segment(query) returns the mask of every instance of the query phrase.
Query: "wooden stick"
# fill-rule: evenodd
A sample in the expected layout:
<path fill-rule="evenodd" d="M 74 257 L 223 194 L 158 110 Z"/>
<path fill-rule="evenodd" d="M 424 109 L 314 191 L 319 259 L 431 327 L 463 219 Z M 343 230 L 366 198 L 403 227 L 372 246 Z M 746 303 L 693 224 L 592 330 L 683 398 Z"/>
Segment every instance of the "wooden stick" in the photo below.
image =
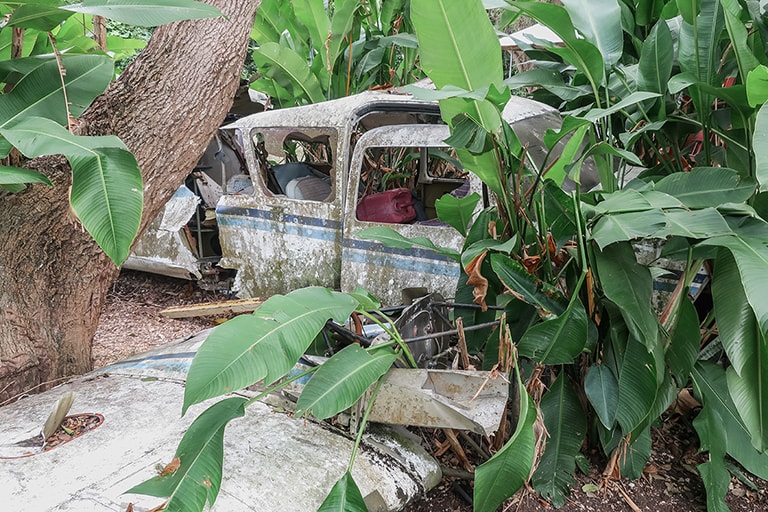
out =
<path fill-rule="evenodd" d="M 233 300 L 184 306 L 169 307 L 159 312 L 162 315 L 171 318 L 187 318 L 192 317 L 251 312 L 257 309 L 263 303 L 263 299 L 260 298 L 256 299 L 249 299 Z"/>

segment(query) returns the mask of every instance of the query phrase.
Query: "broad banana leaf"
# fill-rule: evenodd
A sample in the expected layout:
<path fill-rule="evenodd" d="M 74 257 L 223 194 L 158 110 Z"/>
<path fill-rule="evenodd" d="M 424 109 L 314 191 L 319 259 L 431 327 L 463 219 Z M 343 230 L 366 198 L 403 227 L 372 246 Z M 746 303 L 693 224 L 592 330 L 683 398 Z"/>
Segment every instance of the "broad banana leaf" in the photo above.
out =
<path fill-rule="evenodd" d="M 72 168 L 72 187 L 70 193 L 70 203 L 75 214 L 92 237 L 116 265 L 120 265 L 128 256 L 132 242 L 138 231 L 143 205 L 143 184 L 140 170 L 135 158 L 118 138 L 113 136 L 95 137 L 75 136 L 52 120 L 38 117 L 29 117 L 22 121 L 0 130 L 4 137 L 12 143 L 26 156 L 31 158 L 51 154 L 65 154 Z"/>
<path fill-rule="evenodd" d="M 324 63 L 323 67 L 327 70 L 333 66 L 328 60 L 328 55 L 325 49 L 325 45 L 330 36 L 331 30 L 331 22 L 325 9 L 323 0 L 293 0 L 293 10 L 297 19 L 306 27 L 309 32 L 311 40 L 311 47 L 318 51 Z"/>
<path fill-rule="evenodd" d="M 708 434 L 702 432 L 702 428 L 694 422 L 702 443 L 702 450 L 707 450 L 715 453 L 723 449 L 717 445 L 725 442 L 725 448 L 728 454 L 735 459 L 746 469 L 762 479 L 768 479 L 768 453 L 760 453 L 752 446 L 750 434 L 742 421 L 729 393 L 726 378 L 726 371 L 716 364 L 705 361 L 698 361 L 691 374 L 696 394 L 704 407 L 702 412 L 707 411 L 717 413 L 710 419 L 705 419 L 709 425 Z M 728 433 L 723 439 L 719 436 L 724 433 Z"/>
<path fill-rule="evenodd" d="M 756 164 L 756 175 L 759 185 L 760 192 L 765 192 L 768 188 L 768 144 L 754 144 L 754 149 Z M 768 102 L 761 106 L 756 117 L 755 128 L 753 136 L 753 140 L 758 141 L 768 141 Z"/>
<path fill-rule="evenodd" d="M 698 208 L 717 207 L 725 203 L 741 203 L 751 197 L 755 190 L 755 184 L 752 179 L 741 177 L 738 172 L 732 169 L 713 167 L 696 167 L 689 172 L 685 173 L 674 173 L 660 180 L 655 187 L 656 191 L 668 194 L 676 198 L 689 208 Z"/>
<path fill-rule="evenodd" d="M 747 42 L 750 37 L 746 26 L 741 17 L 750 15 L 744 11 L 738 0 L 720 0 L 724 15 L 725 25 L 729 35 L 731 44 L 738 64 L 741 77 L 747 77 L 748 73 L 760 65 L 760 63 L 749 47 Z"/>
<path fill-rule="evenodd" d="M 328 318 L 343 323 L 357 305 L 357 301 L 347 295 L 318 287 L 311 287 L 294 291 L 286 295 L 271 296 L 253 315 L 241 315 L 215 328 L 198 350 L 189 370 L 185 391 L 182 415 L 186 412 L 189 406 L 209 398 L 225 394 L 260 381 L 266 378 L 267 383 L 273 382 L 288 372 L 324 326 Z"/>
<path fill-rule="evenodd" d="M 619 400 L 619 394 L 618 383 L 610 368 L 601 364 L 590 366 L 585 378 L 584 390 L 587 397 L 603 426 L 607 429 L 612 429 L 614 425 L 617 405 Z"/>
<path fill-rule="evenodd" d="M 566 310 L 556 318 L 545 321 L 529 328 L 518 343 L 519 355 L 531 358 L 541 364 L 551 365 L 572 363 L 584 349 L 588 340 L 588 320 L 583 306 L 579 298 L 574 298 Z"/>
<path fill-rule="evenodd" d="M 299 54 L 288 48 L 282 47 L 279 43 L 269 42 L 263 44 L 253 54 L 254 61 L 264 75 L 275 80 L 282 86 L 290 85 L 293 89 L 302 93 L 310 103 L 315 103 L 326 100 L 323 88 L 320 82 L 310 69 L 307 62 Z"/>
<path fill-rule="evenodd" d="M 29 4 L 21 5 L 14 10 L 8 21 L 8 26 L 28 28 L 38 30 L 42 32 L 47 32 L 51 31 L 69 17 L 74 14 L 55 6 L 35 4 Z"/>
<path fill-rule="evenodd" d="M 534 436 L 533 425 L 537 417 L 537 411 L 536 406 L 527 393 L 520 379 L 519 373 L 516 368 L 517 389 L 520 393 L 520 412 L 517 426 L 513 434 L 503 447 L 486 462 L 475 469 L 474 506 L 474 512 L 494 512 L 502 502 L 520 489 L 528 479 L 534 459 Z"/>
<path fill-rule="evenodd" d="M 49 118 L 64 126 L 68 123 L 66 106 L 62 88 L 62 83 L 56 61 L 50 60 L 37 67 L 19 81 L 11 92 L 0 96 L 0 127 L 7 127 L 25 118 L 35 116 Z M 63 65 L 66 70 L 64 78 L 69 106 L 69 113 L 75 117 L 80 115 L 96 96 L 102 93 L 112 79 L 113 69 L 113 62 L 108 56 L 98 55 L 63 56 Z"/>
<path fill-rule="evenodd" d="M 175 469 L 166 475 L 161 474 L 130 489 L 125 492 L 169 498 L 162 510 L 170 512 L 201 512 L 207 501 L 211 506 L 217 497 L 222 480 L 223 446 L 224 429 L 230 420 L 244 416 L 245 399 L 238 397 L 221 400 L 208 408 L 191 424 L 178 446 L 172 464 L 176 465 Z"/>
<path fill-rule="evenodd" d="M 623 35 L 619 0 L 563 0 L 563 4 L 568 12 L 574 25 L 589 42 L 599 49 L 606 67 L 610 68 L 618 62 L 623 52 Z"/>
<path fill-rule="evenodd" d="M 346 347 L 325 362 L 312 376 L 305 386 L 297 402 L 295 414 L 298 418 L 303 415 L 312 415 L 319 419 L 325 419 L 335 415 L 353 405 L 375 381 L 387 372 L 399 355 L 388 349 L 380 349 L 370 353 L 355 343 Z"/>
<path fill-rule="evenodd" d="M 546 394 L 542 397 L 540 407 L 549 436 L 546 443 L 546 448 L 532 477 L 532 486 L 545 498 L 549 498 L 556 507 L 562 507 L 569 492 L 568 486 L 574 483 L 573 473 L 576 467 L 575 459 L 580 452 L 586 434 L 587 424 L 585 415 L 578 397 L 565 373 L 561 372 Z"/>
<path fill-rule="evenodd" d="M 649 415 L 655 403 L 659 385 L 659 376 L 663 374 L 663 360 L 655 356 L 656 350 L 650 352 L 644 344 L 630 337 L 627 342 L 626 349 L 621 355 L 620 364 L 618 375 L 619 399 L 617 404 L 616 419 L 621 426 L 624 433 L 630 433 L 649 419 Z"/>
<path fill-rule="evenodd" d="M 474 0 L 460 4 L 446 0 L 411 0 L 411 14 L 418 37 L 421 55 L 421 66 L 437 87 L 441 88 L 449 84 L 468 91 L 474 91 L 493 84 L 500 85 L 503 79 L 503 73 L 499 42 L 481 2 Z M 456 99 L 441 101 L 441 111 L 446 122 L 451 123 L 456 114 L 466 112 L 490 133 L 497 132 L 500 121 L 496 107 L 489 103 Z"/>
<path fill-rule="evenodd" d="M 638 65 L 638 77 L 637 84 L 639 90 L 665 94 L 674 63 L 674 48 L 671 33 L 665 20 L 661 18 L 651 30 L 644 42 Z M 664 109 L 660 109 L 660 113 L 664 114 Z"/>
<path fill-rule="evenodd" d="M 205 18 L 212 18 L 222 16 L 218 8 L 202 2 L 190 0 L 84 0 L 78 4 L 62 6 L 62 9 L 86 14 L 99 15 L 125 24 L 152 27 L 177 21 Z"/>
<path fill-rule="evenodd" d="M 9 185 L 29 183 L 44 183 L 52 187 L 51 181 L 44 175 L 38 172 L 28 169 L 9 166 L 0 166 L 0 185 Z"/>
<path fill-rule="evenodd" d="M 337 482 L 333 487 L 319 508 L 317 512 L 369 512 L 363 497 L 350 472 L 348 470 Z"/>
<path fill-rule="evenodd" d="M 599 252 L 594 252 L 599 280 L 604 291 L 605 297 L 618 307 L 627 326 L 634 338 L 644 343 L 648 351 L 654 348 L 659 338 L 659 325 L 657 317 L 651 306 L 651 301 L 653 290 L 653 280 L 647 267 L 637 263 L 634 253 L 630 244 L 622 242 L 610 245 Z"/>

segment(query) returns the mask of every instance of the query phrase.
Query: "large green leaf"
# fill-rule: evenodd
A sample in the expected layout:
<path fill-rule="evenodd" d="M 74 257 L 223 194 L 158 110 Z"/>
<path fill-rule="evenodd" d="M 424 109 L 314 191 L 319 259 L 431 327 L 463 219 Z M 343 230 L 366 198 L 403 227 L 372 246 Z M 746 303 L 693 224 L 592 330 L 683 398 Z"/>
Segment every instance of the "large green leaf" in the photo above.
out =
<path fill-rule="evenodd" d="M 561 74 L 554 70 L 550 69 L 535 68 L 530 70 L 516 73 L 512 76 L 504 80 L 504 84 L 509 86 L 512 90 L 527 87 L 541 87 L 563 100 L 569 101 L 593 94 L 591 90 L 588 86 L 576 86 L 565 83 Z"/>
<path fill-rule="evenodd" d="M 62 9 L 87 14 L 102 16 L 125 24 L 152 27 L 177 21 L 204 18 L 212 18 L 222 16 L 218 8 L 202 2 L 191 0 L 85 0 L 78 4 L 62 6 Z"/>
<path fill-rule="evenodd" d="M 320 55 L 327 70 L 333 64 L 328 62 L 328 53 L 324 50 L 326 41 L 330 36 L 331 26 L 331 22 L 325 9 L 323 0 L 294 0 L 292 3 L 294 12 L 296 17 L 309 31 L 313 47 L 320 50 Z"/>
<path fill-rule="evenodd" d="M 626 450 L 619 459 L 619 467 L 621 476 L 633 480 L 641 477 L 651 454 L 651 441 L 650 426 L 646 426 L 633 442 L 626 447 Z"/>
<path fill-rule="evenodd" d="M 646 38 L 643 45 L 638 66 L 638 90 L 664 94 L 667 90 L 667 84 L 670 78 L 674 61 L 674 49 L 672 37 L 668 26 L 665 20 L 660 19 Z"/>
<path fill-rule="evenodd" d="M 327 56 L 323 58 L 323 62 L 330 63 L 331 67 L 335 63 L 341 52 L 341 47 L 347 38 L 351 31 L 355 20 L 355 14 L 357 10 L 361 5 L 360 0 L 340 0 L 334 2 L 334 11 L 330 23 L 330 33 L 328 37 L 328 41 L 324 46 L 323 52 L 327 52 Z M 352 39 L 357 39 L 353 33 Z"/>
<path fill-rule="evenodd" d="M 719 39 L 724 27 L 723 11 L 719 0 L 700 0 L 700 13 L 696 17 L 695 26 L 692 22 L 683 21 L 679 35 L 678 61 L 682 70 L 695 76 L 697 81 L 710 85 L 716 86 L 720 85 L 717 79 L 718 62 L 721 57 Z"/>
<path fill-rule="evenodd" d="M 647 267 L 637 263 L 635 255 L 630 244 L 623 242 L 610 245 L 599 252 L 594 253 L 599 279 L 606 298 L 618 307 L 630 331 L 636 339 L 641 340 L 650 351 L 654 347 L 658 338 L 659 323 L 651 304 L 653 289 L 653 280 Z"/>
<path fill-rule="evenodd" d="M 143 205 L 143 184 L 138 164 L 133 154 L 126 150 L 117 148 L 96 148 L 91 155 L 69 156 L 73 174 L 70 195 L 70 204 L 77 217 L 98 244 L 116 265 L 120 265 L 128 257 L 132 243 L 138 231 Z"/>
<path fill-rule="evenodd" d="M 756 143 L 753 148 L 755 155 L 756 178 L 759 184 L 759 188 L 760 192 L 765 192 L 768 188 L 768 144 L 764 143 L 768 140 L 768 102 L 760 107 L 756 118 L 753 139 Z"/>
<path fill-rule="evenodd" d="M 556 318 L 547 320 L 528 329 L 518 344 L 519 355 L 530 358 L 542 364 L 552 365 L 557 364 L 571 364 L 584 349 L 588 340 L 588 322 L 585 310 L 580 300 L 576 298 L 570 304 L 566 311 Z"/>
<path fill-rule="evenodd" d="M 722 421 L 727 411 L 725 404 L 718 401 L 718 396 L 706 388 L 712 383 L 705 380 L 711 377 L 718 380 L 722 379 L 725 386 L 722 370 L 712 372 L 707 370 L 710 363 L 702 363 L 694 373 L 694 382 L 699 399 L 703 401 L 703 407 L 692 423 L 699 437 L 702 451 L 708 452 L 708 461 L 697 466 L 706 489 L 708 510 L 720 512 L 726 512 L 730 509 L 725 504 L 724 499 L 728 491 L 730 476 L 724 465 L 724 458 L 726 453 L 731 432 Z"/>
<path fill-rule="evenodd" d="M 199 349 L 190 367 L 185 390 L 183 413 L 193 404 L 245 387 L 266 378 L 267 383 L 271 383 L 289 371 L 329 319 L 344 322 L 357 305 L 357 301 L 350 296 L 319 287 L 311 287 L 294 291 L 286 295 L 271 296 L 253 315 L 241 315 L 215 328 Z"/>
<path fill-rule="evenodd" d="M 528 395 L 518 375 L 518 388 L 520 392 L 520 413 L 516 429 L 506 444 L 487 461 L 476 468 L 475 473 L 474 502 L 474 512 L 493 512 L 506 499 L 511 496 L 525 484 L 528 479 L 533 462 L 534 454 L 534 436 L 533 425 L 537 416 L 536 406 Z"/>
<path fill-rule="evenodd" d="M 768 453 L 761 453 L 755 450 L 751 442 L 751 437 L 744 424 L 729 394 L 725 370 L 716 364 L 704 361 L 698 361 L 691 373 L 696 392 L 705 409 L 709 408 L 715 412 L 717 416 L 711 421 L 713 434 L 703 436 L 699 426 L 695 425 L 702 441 L 702 449 L 716 452 L 719 448 L 714 443 L 722 443 L 718 435 L 728 433 L 724 440 L 728 454 L 738 461 L 744 468 L 763 479 L 768 479 Z"/>
<path fill-rule="evenodd" d="M 6 185 L 30 183 L 44 183 L 50 186 L 53 186 L 51 182 L 45 175 L 33 170 L 9 166 L 0 166 L 0 185 Z"/>
<path fill-rule="evenodd" d="M 395 230 L 382 226 L 376 226 L 358 231 L 353 234 L 358 237 L 364 239 L 376 240 L 389 247 L 405 249 L 411 249 L 415 247 L 419 247 L 427 249 L 460 262 L 460 257 L 458 251 L 450 248 L 437 247 L 430 239 L 423 237 L 406 238 Z"/>
<path fill-rule="evenodd" d="M 52 30 L 73 14 L 61 9 L 56 6 L 29 3 L 21 5 L 15 10 L 8 21 L 9 26 L 28 28 L 38 30 L 42 32 L 47 32 Z"/>
<path fill-rule="evenodd" d="M 268 77 L 278 81 L 284 87 L 289 86 L 302 92 L 308 101 L 314 103 L 326 100 L 322 85 L 314 74 L 313 74 L 304 58 L 289 48 L 283 47 L 279 43 L 268 42 L 262 44 L 253 54 L 253 58 L 261 73 Z"/>
<path fill-rule="evenodd" d="M 503 70 L 498 39 L 480 0 L 471 0 L 460 5 L 448 0 L 411 0 L 411 16 L 418 36 L 421 55 L 420 65 L 439 89 L 449 84 L 468 91 L 474 91 L 493 84 L 499 85 L 503 78 Z M 493 133 L 498 127 L 497 113 L 491 103 L 455 98 L 441 101 L 441 109 L 444 119 L 449 122 L 460 112 L 466 112 L 482 126 Z"/>
<path fill-rule="evenodd" d="M 650 210 L 642 212 L 633 212 L 602 215 L 595 224 L 590 233 L 590 238 L 596 242 L 602 251 L 611 244 L 618 242 L 651 237 L 664 229 L 667 225 L 667 219 L 664 213 L 658 210 Z"/>
<path fill-rule="evenodd" d="M 72 168 L 72 185 L 70 193 L 70 204 L 77 217 L 98 244 L 116 265 L 120 265 L 128 256 L 132 242 L 138 232 L 143 204 L 143 184 L 140 170 L 135 158 L 118 138 L 113 136 L 97 137 L 72 136 L 68 131 L 51 120 L 37 117 L 30 117 L 9 127 L 0 130 L 4 137 L 14 144 L 26 157 L 35 157 L 48 154 L 64 154 L 68 159 Z"/>
<path fill-rule="evenodd" d="M 760 330 L 764 333 L 768 333 L 768 300 L 765 295 L 768 290 L 768 243 L 765 238 L 752 236 L 741 236 L 737 233 L 733 236 L 718 236 L 700 242 L 699 246 L 718 246 L 727 248 L 733 256 L 736 262 L 741 280 L 741 284 L 746 294 L 747 299 L 759 322 Z"/>
<path fill-rule="evenodd" d="M 546 394 L 542 397 L 540 406 L 546 428 L 549 435 L 546 444 L 546 448 L 532 477 L 533 487 L 545 498 L 549 497 L 556 508 L 562 506 L 569 491 L 568 486 L 574 483 L 575 459 L 579 453 L 586 434 L 586 418 L 578 397 L 565 373 L 561 372 Z"/>
<path fill-rule="evenodd" d="M 732 232 L 722 214 L 716 208 L 705 208 L 698 210 L 682 210 L 682 209 L 665 212 L 665 216 L 667 221 L 667 226 L 662 230 L 654 234 L 654 238 L 665 238 L 668 236 L 679 236 L 689 238 L 698 238 L 700 239 L 709 237 L 730 234 Z"/>
<path fill-rule="evenodd" d="M 325 362 L 312 376 L 305 386 L 297 402 L 295 416 L 311 415 L 319 419 L 325 419 L 335 415 L 353 405 L 373 383 L 386 373 L 397 358 L 397 354 L 388 349 L 379 349 L 371 354 L 355 343 L 346 347 Z"/>
<path fill-rule="evenodd" d="M 595 411 L 600 421 L 606 429 L 612 429 L 615 421 L 616 409 L 619 398 L 618 382 L 609 367 L 599 364 L 590 367 L 585 377 L 584 390 L 587 397 Z"/>
<path fill-rule="evenodd" d="M 755 315 L 747 299 L 736 262 L 731 253 L 724 249 L 718 249 L 717 257 L 711 287 L 713 304 L 715 309 L 720 340 L 734 371 L 740 375 L 749 361 L 758 357 L 757 350 L 760 344 L 759 337 L 759 329 Z"/>
<path fill-rule="evenodd" d="M 541 316 L 547 316 L 551 314 L 562 315 L 568 306 L 560 292 L 535 278 L 519 263 L 506 255 L 496 253 L 491 255 L 491 266 L 500 280 L 513 295 L 537 308 Z"/>
<path fill-rule="evenodd" d="M 675 324 L 670 334 L 669 344 L 666 350 L 666 356 L 670 369 L 681 384 L 685 384 L 697 358 L 701 336 L 699 329 L 699 322 L 697 312 L 690 298 L 686 297 L 682 299 Z M 718 315 L 718 328 L 720 323 Z"/>
<path fill-rule="evenodd" d="M 737 203 L 745 201 L 755 193 L 755 183 L 750 179 L 742 178 L 737 171 L 725 168 L 707 167 L 697 167 L 686 173 L 674 173 L 662 179 L 656 184 L 655 189 L 675 197 L 689 208 L 697 208 L 716 207 L 725 203 Z"/>
<path fill-rule="evenodd" d="M 513 2 L 509 2 L 506 8 L 516 11 L 520 11 L 552 30 L 562 40 L 565 47 L 551 46 L 548 50 L 559 55 L 585 75 L 591 86 L 594 94 L 597 94 L 597 87 L 603 83 L 605 76 L 605 66 L 600 50 L 590 42 L 579 38 L 575 28 L 567 11 L 562 6 L 533 0 L 520 0 Z"/>
<path fill-rule="evenodd" d="M 18 82 L 11 92 L 0 96 L 0 127 L 7 127 L 27 117 L 36 116 L 52 119 L 63 126 L 68 122 L 61 79 L 56 61 L 50 60 L 37 67 Z M 113 71 L 113 62 L 108 56 L 98 55 L 62 56 L 66 73 L 64 77 L 70 113 L 76 117 L 80 115 L 96 96 L 102 93 L 112 79 Z"/>
<path fill-rule="evenodd" d="M 317 512 L 369 512 L 364 499 L 350 472 L 348 470 L 335 484 L 319 508 Z"/>
<path fill-rule="evenodd" d="M 742 20 L 742 15 L 747 14 L 742 8 L 738 0 L 720 0 L 720 3 L 723 8 L 725 23 L 739 68 L 740 75 L 745 78 L 747 74 L 761 64 L 760 63 L 749 47 L 748 42 L 749 37 L 748 28 Z"/>
<path fill-rule="evenodd" d="M 445 194 L 435 202 L 436 211 L 439 219 L 455 228 L 462 236 L 466 236 L 467 232 L 472 221 L 473 214 L 477 205 L 480 200 L 480 196 L 476 192 L 460 199 L 449 194 Z"/>
<path fill-rule="evenodd" d="M 619 396 L 616 413 L 616 419 L 621 426 L 624 433 L 628 433 L 633 431 L 647 420 L 652 409 L 655 402 L 658 390 L 660 370 L 658 358 L 654 357 L 654 353 L 649 351 L 647 347 L 630 337 L 621 358 L 618 378 Z"/>
<path fill-rule="evenodd" d="M 621 10 L 618 0 L 563 0 L 562 2 L 569 14 L 574 26 L 581 32 L 587 40 L 600 50 L 605 66 L 609 68 L 617 63 L 623 54 L 623 34 L 621 20 Z"/>
<path fill-rule="evenodd" d="M 224 429 L 230 420 L 244 416 L 245 399 L 238 397 L 223 400 L 211 406 L 192 423 L 179 444 L 174 459 L 178 459 L 179 463 L 178 469 L 168 475 L 163 476 L 159 475 L 130 489 L 125 492 L 170 498 L 162 510 L 169 512 L 201 512 L 206 503 L 213 504 L 218 494 L 222 480 L 223 444 Z"/>
<path fill-rule="evenodd" d="M 759 452 L 765 452 L 768 448 L 768 377 L 765 370 L 768 366 L 768 344 L 764 335 L 760 333 L 753 348 L 754 357 L 747 361 L 739 373 L 732 367 L 728 368 L 726 373 L 729 390 L 734 403 L 743 421 L 751 435 L 753 445 Z"/>

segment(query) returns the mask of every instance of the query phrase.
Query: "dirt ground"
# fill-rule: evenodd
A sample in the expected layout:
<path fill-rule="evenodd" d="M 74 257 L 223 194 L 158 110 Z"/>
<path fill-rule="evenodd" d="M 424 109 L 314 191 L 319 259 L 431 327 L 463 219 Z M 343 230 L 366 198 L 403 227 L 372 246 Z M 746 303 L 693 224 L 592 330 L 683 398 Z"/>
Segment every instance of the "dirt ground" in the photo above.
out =
<path fill-rule="evenodd" d="M 704 488 L 695 466 L 705 460 L 698 452 L 697 438 L 690 428 L 690 417 L 673 414 L 665 424 L 653 431 L 653 454 L 642 478 L 634 481 L 606 481 L 601 478 L 602 461 L 594 461 L 588 475 L 578 473 L 567 502 L 559 511 L 566 512 L 588 511 L 593 512 L 623 511 L 634 512 L 694 512 L 706 510 Z M 110 291 L 93 344 L 93 358 L 95 366 L 101 366 L 212 326 L 225 319 L 211 318 L 170 319 L 161 315 L 160 311 L 167 307 L 226 300 L 222 294 L 200 290 L 191 282 L 125 270 Z M 472 483 L 451 450 L 439 457 L 440 462 L 453 477 L 446 476 L 438 486 L 422 499 L 407 506 L 405 512 L 471 512 Z M 768 511 L 768 482 L 745 476 L 743 480 L 733 477 L 727 502 L 733 512 Z M 555 508 L 531 491 L 521 491 L 498 509 L 507 512 L 532 512 L 551 511 Z M 420 431 L 426 448 L 434 452 L 442 441 L 441 432 Z M 472 462 L 478 464 L 482 461 L 469 452 Z"/>

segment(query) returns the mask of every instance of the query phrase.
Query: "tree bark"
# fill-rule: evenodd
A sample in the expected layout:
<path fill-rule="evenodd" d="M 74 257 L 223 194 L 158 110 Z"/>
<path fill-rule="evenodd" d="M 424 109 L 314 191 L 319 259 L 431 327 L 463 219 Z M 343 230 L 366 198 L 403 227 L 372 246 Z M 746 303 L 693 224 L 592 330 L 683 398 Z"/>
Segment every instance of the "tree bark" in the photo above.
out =
<path fill-rule="evenodd" d="M 72 216 L 67 202 L 71 171 L 63 158 L 52 157 L 29 163 L 52 179 L 54 188 L 34 184 L 23 192 L 0 198 L 0 239 L 5 240 L 0 250 L 0 402 L 32 389 L 40 390 L 69 375 L 82 373 L 91 369 L 91 343 L 109 286 L 119 272 Z M 237 87 L 253 19 L 260 0 L 207 0 L 222 11 L 226 17 L 175 23 L 158 28 L 139 58 L 81 116 L 78 131 L 85 135 L 118 135 L 135 154 L 143 173 L 145 202 L 140 232 L 147 226 L 191 170 L 229 109 Z"/>

